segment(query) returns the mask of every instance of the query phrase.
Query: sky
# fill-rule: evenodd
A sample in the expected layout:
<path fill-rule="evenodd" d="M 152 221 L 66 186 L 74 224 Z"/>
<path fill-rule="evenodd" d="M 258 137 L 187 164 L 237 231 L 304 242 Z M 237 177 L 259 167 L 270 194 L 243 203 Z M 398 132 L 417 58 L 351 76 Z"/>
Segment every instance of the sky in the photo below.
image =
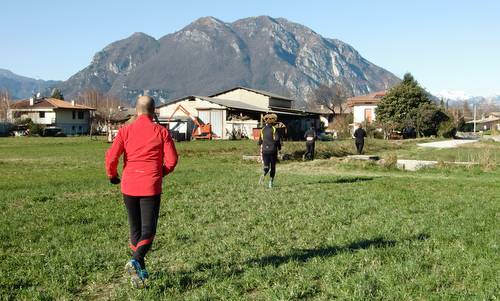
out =
<path fill-rule="evenodd" d="M 232 22 L 242 18 L 264 15 L 284 18 L 304 25 L 325 37 L 339 39 L 351 45 L 366 59 L 400 77 L 407 72 L 411 72 L 424 88 L 433 93 L 448 93 L 462 95 L 487 95 L 500 94 L 500 0 L 422 0 L 418 1 L 392 0 L 321 0 L 315 1 L 275 0 L 229 1 L 187 0 L 179 1 L 79 0 L 69 1 L 5 0 L 1 2 L 0 35 L 0 67 L 20 75 L 47 80 L 65 80 L 75 73 L 89 65 L 94 54 L 112 42 L 125 38 L 138 31 L 157 38 L 181 29 L 198 18 L 205 16 L 212 16 L 226 22 Z"/>

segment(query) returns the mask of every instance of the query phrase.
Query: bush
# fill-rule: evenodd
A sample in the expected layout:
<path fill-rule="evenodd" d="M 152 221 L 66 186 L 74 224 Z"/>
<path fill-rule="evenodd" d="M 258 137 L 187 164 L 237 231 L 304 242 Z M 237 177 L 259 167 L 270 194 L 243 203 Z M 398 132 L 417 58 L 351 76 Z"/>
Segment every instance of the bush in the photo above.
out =
<path fill-rule="evenodd" d="M 375 132 L 374 130 L 373 137 L 375 139 L 384 139 L 384 135 L 383 131 L 377 130 Z"/>
<path fill-rule="evenodd" d="M 397 155 L 393 153 L 390 153 L 385 156 L 384 156 L 382 160 L 379 161 L 380 165 L 386 168 L 392 168 L 396 167 L 398 158 L 397 159 Z"/>
<path fill-rule="evenodd" d="M 28 127 L 29 131 L 29 135 L 32 136 L 37 135 L 41 135 L 44 127 L 41 125 L 33 123 L 30 123 Z"/>
<path fill-rule="evenodd" d="M 353 122 L 353 114 L 349 114 L 345 116 L 343 115 L 337 115 L 332 123 L 332 124 L 331 128 L 337 131 L 337 134 L 338 138 L 350 138 L 351 136 L 351 130 L 349 125 Z"/>
<path fill-rule="evenodd" d="M 439 127 L 438 131 L 438 135 L 445 138 L 451 138 L 455 137 L 457 130 L 457 128 L 454 121 L 451 119 L 446 121 L 445 121 L 440 124 Z"/>
<path fill-rule="evenodd" d="M 377 130 L 377 128 L 375 124 L 374 123 L 370 123 L 365 121 L 365 122 L 362 123 L 362 126 L 365 130 L 367 134 L 367 138 L 368 137 L 374 138 L 375 134 L 375 133 Z"/>

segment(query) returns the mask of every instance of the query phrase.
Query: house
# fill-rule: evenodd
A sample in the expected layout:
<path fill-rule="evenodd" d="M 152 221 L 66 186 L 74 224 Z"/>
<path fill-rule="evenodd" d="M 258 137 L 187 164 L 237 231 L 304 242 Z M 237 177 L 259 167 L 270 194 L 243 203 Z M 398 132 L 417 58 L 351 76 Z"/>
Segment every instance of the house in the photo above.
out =
<path fill-rule="evenodd" d="M 376 120 L 375 110 L 378 104 L 381 100 L 383 96 L 385 96 L 387 91 L 380 91 L 364 95 L 348 98 L 347 103 L 348 107 L 352 109 L 353 115 L 353 123 L 370 123 Z"/>
<path fill-rule="evenodd" d="M 480 119 L 470 121 L 466 122 L 466 124 L 472 127 L 475 125 L 477 130 L 482 131 L 491 130 L 495 130 L 500 131 L 500 112 L 493 112 L 488 115 L 488 117 L 484 116 Z"/>
<path fill-rule="evenodd" d="M 267 92 L 244 87 L 236 87 L 208 96 L 186 96 L 157 107 L 160 122 L 169 124 L 169 129 L 182 133 L 188 136 L 194 126 L 182 110 L 178 110 L 179 105 L 193 117 L 197 118 L 206 124 L 210 123 L 213 135 L 217 139 L 229 139 L 236 136 L 255 138 L 254 130 L 262 126 L 263 116 L 268 113 L 274 113 L 278 116 L 278 120 L 286 126 L 285 138 L 296 140 L 302 139 L 304 133 L 312 123 L 319 128 L 319 113 L 293 109 L 293 99 Z"/>
<path fill-rule="evenodd" d="M 38 98 L 32 97 L 32 98 L 15 102 L 11 104 L 8 113 L 9 120 L 29 118 L 35 123 L 46 126 L 53 126 L 61 128 L 63 133 L 68 135 L 83 134 L 89 133 L 91 120 L 91 112 L 95 110 L 94 108 L 77 104 L 73 101 L 69 102 L 53 98 L 45 98 L 47 97 Z"/>
<path fill-rule="evenodd" d="M 345 118 L 352 113 L 352 108 L 347 106 L 348 105 L 342 106 L 334 106 L 333 111 L 329 108 L 323 105 L 319 105 L 310 109 L 311 112 L 317 112 L 320 116 L 320 120 L 327 132 L 333 130 L 333 122 L 338 118 Z"/>

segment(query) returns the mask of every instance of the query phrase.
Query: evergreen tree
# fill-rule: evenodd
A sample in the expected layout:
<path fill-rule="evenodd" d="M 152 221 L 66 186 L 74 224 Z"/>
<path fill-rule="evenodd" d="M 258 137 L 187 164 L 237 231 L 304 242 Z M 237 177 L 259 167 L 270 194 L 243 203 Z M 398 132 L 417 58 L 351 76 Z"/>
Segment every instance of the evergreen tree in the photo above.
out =
<path fill-rule="evenodd" d="M 60 100 L 64 100 L 64 97 L 62 93 L 58 88 L 54 88 L 51 95 L 51 98 L 59 99 Z"/>
<path fill-rule="evenodd" d="M 381 123 L 389 123 L 397 126 L 395 127 L 401 130 L 406 127 L 410 127 L 416 129 L 418 133 L 424 133 L 419 129 L 423 126 L 422 121 L 426 119 L 420 113 L 421 109 L 425 109 L 425 116 L 429 115 L 428 111 L 431 106 L 436 112 L 438 109 L 436 105 L 432 103 L 428 93 L 418 83 L 410 73 L 406 73 L 402 82 L 392 88 L 388 92 L 382 99 L 378 105 L 376 111 L 377 120 Z"/>

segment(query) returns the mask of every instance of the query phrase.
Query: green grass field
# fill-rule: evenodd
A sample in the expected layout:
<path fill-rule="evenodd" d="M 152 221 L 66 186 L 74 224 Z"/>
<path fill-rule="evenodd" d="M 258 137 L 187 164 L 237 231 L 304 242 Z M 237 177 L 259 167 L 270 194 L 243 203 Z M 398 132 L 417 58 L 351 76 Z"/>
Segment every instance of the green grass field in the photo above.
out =
<path fill-rule="evenodd" d="M 417 158 L 447 161 L 475 160 L 479 165 L 472 167 L 445 167 L 407 172 L 368 163 L 344 162 L 336 157 L 354 152 L 352 141 L 326 142 L 318 144 L 319 156 L 334 158 L 309 162 L 294 161 L 279 163 L 275 187 L 271 190 L 257 186 L 260 164 L 241 160 L 243 155 L 257 154 L 256 143 L 249 141 L 222 141 L 177 143 L 180 159 L 176 172 L 166 178 L 157 236 L 147 260 L 151 276 L 147 289 L 132 290 L 122 269 L 128 258 L 128 228 L 126 214 L 118 187 L 108 184 L 103 167 L 104 154 L 109 145 L 102 141 L 92 141 L 87 137 L 75 138 L 0 138 L 0 300 L 50 300 L 101 299 L 124 300 L 291 300 L 303 299 L 324 300 L 497 300 L 500 296 L 500 172 L 498 168 L 484 165 L 485 161 L 499 163 L 499 143 L 483 143 L 452 150 L 423 150 L 415 147 L 415 141 L 394 142 L 367 140 L 367 152 L 407 159 Z M 284 152 L 299 152 L 303 143 L 285 143 Z"/>

